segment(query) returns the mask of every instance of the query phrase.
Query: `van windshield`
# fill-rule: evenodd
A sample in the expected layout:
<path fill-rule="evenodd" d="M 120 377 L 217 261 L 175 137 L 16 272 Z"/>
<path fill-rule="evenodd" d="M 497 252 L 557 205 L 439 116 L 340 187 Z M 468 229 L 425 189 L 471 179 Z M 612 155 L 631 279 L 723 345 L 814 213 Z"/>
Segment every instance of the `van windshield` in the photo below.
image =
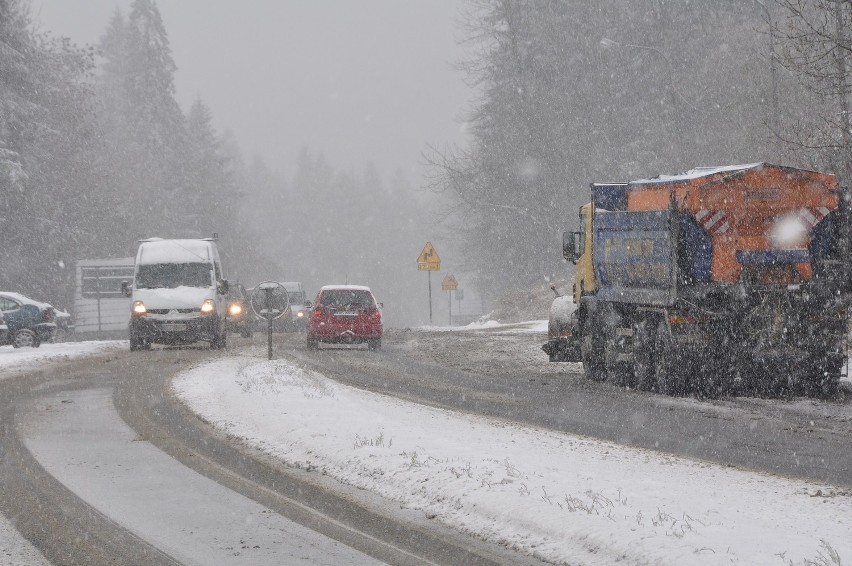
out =
<path fill-rule="evenodd" d="M 144 264 L 138 266 L 136 277 L 136 288 L 175 288 L 181 286 L 209 288 L 212 284 L 211 271 L 211 263 L 166 263 L 164 264 Z"/>

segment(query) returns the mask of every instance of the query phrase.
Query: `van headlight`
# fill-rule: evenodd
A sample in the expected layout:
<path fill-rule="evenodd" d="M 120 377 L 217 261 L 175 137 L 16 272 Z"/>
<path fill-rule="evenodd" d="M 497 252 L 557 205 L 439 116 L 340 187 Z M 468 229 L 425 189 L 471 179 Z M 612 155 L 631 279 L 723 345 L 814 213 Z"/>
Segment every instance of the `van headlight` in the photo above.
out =
<path fill-rule="evenodd" d="M 302 311 L 298 311 L 296 316 L 298 317 L 296 318 L 300 318 L 304 317 L 304 312 Z"/>
<path fill-rule="evenodd" d="M 205 300 L 200 309 L 201 314 L 212 314 L 216 312 L 216 305 L 212 299 Z"/>
<path fill-rule="evenodd" d="M 137 300 L 132 303 L 131 311 L 133 315 L 140 316 L 147 316 L 147 310 L 144 304 L 141 300 Z"/>

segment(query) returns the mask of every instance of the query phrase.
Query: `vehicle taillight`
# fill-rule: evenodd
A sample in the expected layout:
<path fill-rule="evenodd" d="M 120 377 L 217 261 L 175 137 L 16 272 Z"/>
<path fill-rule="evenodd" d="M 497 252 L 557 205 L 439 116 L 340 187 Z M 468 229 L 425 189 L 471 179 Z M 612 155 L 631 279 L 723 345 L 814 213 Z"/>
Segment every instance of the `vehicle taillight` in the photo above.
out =
<path fill-rule="evenodd" d="M 325 309 L 323 307 L 319 306 L 312 311 L 312 316 L 317 317 L 321 316 L 325 313 Z"/>
<path fill-rule="evenodd" d="M 695 323 L 700 322 L 700 320 L 693 316 L 681 314 L 673 314 L 675 313 L 669 315 L 669 320 L 672 325 L 682 324 Z"/>

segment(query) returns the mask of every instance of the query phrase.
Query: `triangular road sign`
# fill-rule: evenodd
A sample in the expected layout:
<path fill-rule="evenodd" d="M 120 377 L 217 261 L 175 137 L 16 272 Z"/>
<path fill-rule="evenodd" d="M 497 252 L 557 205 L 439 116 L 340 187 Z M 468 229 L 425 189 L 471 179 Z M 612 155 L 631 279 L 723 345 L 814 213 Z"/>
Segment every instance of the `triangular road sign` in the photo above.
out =
<path fill-rule="evenodd" d="M 431 242 L 427 242 L 417 259 L 418 270 L 436 271 L 440 271 L 440 258 Z"/>

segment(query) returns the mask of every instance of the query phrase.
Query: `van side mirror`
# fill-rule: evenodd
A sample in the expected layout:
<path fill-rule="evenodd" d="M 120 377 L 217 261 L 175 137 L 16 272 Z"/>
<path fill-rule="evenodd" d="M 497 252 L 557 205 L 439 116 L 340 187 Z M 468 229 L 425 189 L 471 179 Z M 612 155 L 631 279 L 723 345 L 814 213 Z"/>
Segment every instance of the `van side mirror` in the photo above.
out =
<path fill-rule="evenodd" d="M 123 280 L 122 282 L 121 280 L 121 293 L 126 297 L 130 297 L 131 295 L 131 288 L 129 283 L 127 280 Z"/>
<path fill-rule="evenodd" d="M 230 285 L 228 280 L 223 279 L 219 283 L 218 288 L 219 286 L 218 292 L 223 295 L 228 294 L 228 293 L 230 289 Z"/>
<path fill-rule="evenodd" d="M 582 240 L 580 232 L 563 232 L 563 257 L 575 264 L 584 251 L 581 248 Z"/>

